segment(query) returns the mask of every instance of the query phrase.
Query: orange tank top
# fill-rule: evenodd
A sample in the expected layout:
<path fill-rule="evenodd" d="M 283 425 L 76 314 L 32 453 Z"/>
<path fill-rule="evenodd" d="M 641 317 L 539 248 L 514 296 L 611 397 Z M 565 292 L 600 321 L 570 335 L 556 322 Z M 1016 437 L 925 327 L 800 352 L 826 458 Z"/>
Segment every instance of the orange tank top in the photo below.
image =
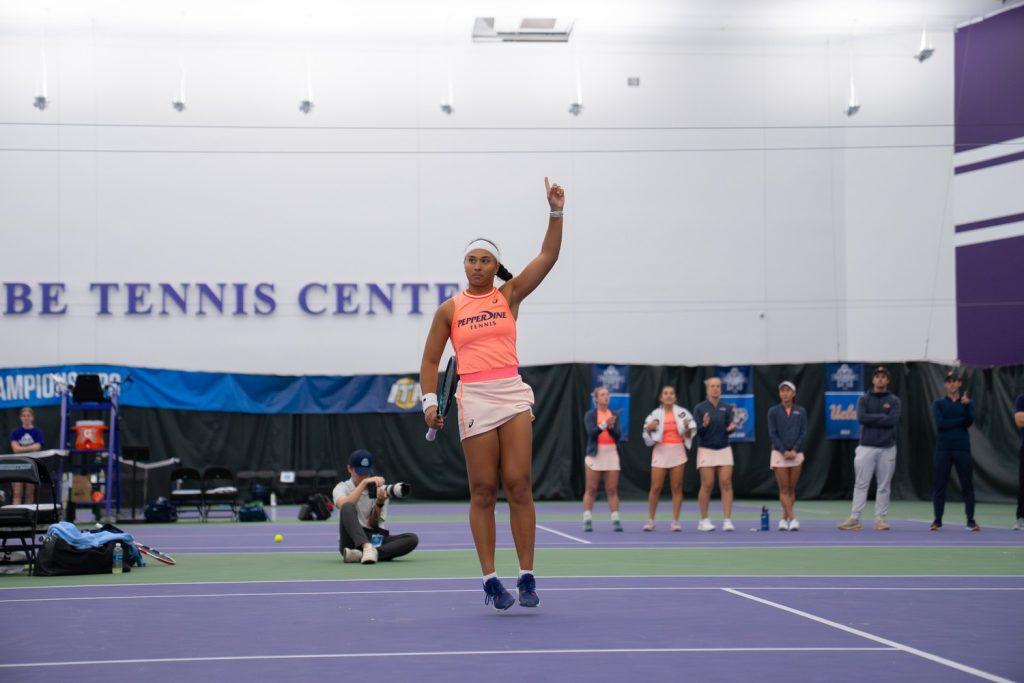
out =
<path fill-rule="evenodd" d="M 597 441 L 598 445 L 615 445 L 616 441 L 609 433 L 607 429 L 600 431 Z M 597 424 L 605 423 L 611 419 L 613 413 L 609 410 L 603 410 L 599 409 L 597 412 Z"/>
<path fill-rule="evenodd" d="M 669 409 L 664 411 L 663 418 L 664 426 L 662 444 L 678 444 L 683 443 L 677 428 L 675 416 L 673 411 Z"/>
<path fill-rule="evenodd" d="M 518 359 L 516 349 L 516 323 L 505 296 L 495 287 L 489 294 L 473 295 L 464 291 L 454 296 L 454 311 L 450 336 L 456 354 L 460 379 L 465 382 L 484 381 L 515 376 L 518 372 Z"/>

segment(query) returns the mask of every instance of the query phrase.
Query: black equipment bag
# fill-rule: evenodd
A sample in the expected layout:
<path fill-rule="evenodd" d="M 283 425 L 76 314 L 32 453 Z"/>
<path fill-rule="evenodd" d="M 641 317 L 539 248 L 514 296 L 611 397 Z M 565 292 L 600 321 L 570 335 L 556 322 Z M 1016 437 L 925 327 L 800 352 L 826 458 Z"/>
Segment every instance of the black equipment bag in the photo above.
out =
<path fill-rule="evenodd" d="M 333 511 L 334 507 L 329 498 L 324 493 L 316 493 L 311 495 L 307 502 L 311 513 L 314 519 L 321 520 L 325 520 L 329 519 Z"/>
<path fill-rule="evenodd" d="M 123 571 L 126 573 L 131 571 L 128 548 L 123 541 L 111 541 L 99 547 L 79 549 L 55 535 L 46 535 L 38 552 L 34 573 L 38 576 L 56 576 L 112 573 L 114 547 L 117 543 L 121 543 L 123 555 Z"/>
<path fill-rule="evenodd" d="M 161 497 L 150 502 L 144 510 L 144 518 L 147 523 L 166 523 L 175 522 L 179 519 L 176 506 L 165 498 Z"/>

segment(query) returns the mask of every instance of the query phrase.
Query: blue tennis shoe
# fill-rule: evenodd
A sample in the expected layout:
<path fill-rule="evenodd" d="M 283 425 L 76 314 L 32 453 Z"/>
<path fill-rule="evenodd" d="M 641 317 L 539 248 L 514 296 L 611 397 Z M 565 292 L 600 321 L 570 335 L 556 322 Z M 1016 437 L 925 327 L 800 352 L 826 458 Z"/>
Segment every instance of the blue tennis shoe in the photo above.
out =
<path fill-rule="evenodd" d="M 483 585 L 485 593 L 485 605 L 492 604 L 495 609 L 503 611 L 512 607 L 515 601 L 511 595 L 497 578 L 490 578 Z"/>
<path fill-rule="evenodd" d="M 540 606 L 540 599 L 536 591 L 536 583 L 534 575 L 530 573 L 525 573 L 519 579 L 517 584 L 519 604 L 524 607 L 528 607 L 532 608 Z"/>

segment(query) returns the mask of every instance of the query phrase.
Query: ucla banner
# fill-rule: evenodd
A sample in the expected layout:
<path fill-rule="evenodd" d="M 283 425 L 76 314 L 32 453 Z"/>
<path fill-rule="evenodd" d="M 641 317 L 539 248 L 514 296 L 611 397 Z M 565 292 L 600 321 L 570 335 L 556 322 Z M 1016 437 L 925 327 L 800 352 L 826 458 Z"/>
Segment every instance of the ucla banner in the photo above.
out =
<path fill-rule="evenodd" d="M 861 426 L 857 419 L 857 403 L 864 390 L 863 363 L 827 363 L 825 367 L 825 401 L 826 439 L 851 439 L 855 440 L 860 438 Z"/>
<path fill-rule="evenodd" d="M 409 375 L 319 376 L 285 376 L 181 371 L 106 365 L 63 365 L 0 370 L 0 408 L 11 408 L 60 404 L 61 383 L 73 383 L 78 374 L 98 374 L 103 385 L 117 384 L 121 387 L 120 406 L 268 414 L 385 413 L 419 412 L 421 392 L 417 378 Z"/>
<path fill-rule="evenodd" d="M 721 399 L 734 406 L 734 421 L 737 427 L 730 435 L 729 442 L 755 442 L 755 407 L 752 381 L 753 377 L 752 366 L 744 366 L 716 366 L 716 374 L 722 382 L 723 393 Z"/>
<path fill-rule="evenodd" d="M 620 435 L 622 440 L 628 440 L 629 434 L 630 400 L 630 374 L 628 365 L 591 365 L 591 390 L 595 389 L 600 386 L 606 387 L 610 394 L 609 408 L 613 411 L 621 411 Z M 591 408 L 593 408 L 593 400 L 591 396 Z"/>

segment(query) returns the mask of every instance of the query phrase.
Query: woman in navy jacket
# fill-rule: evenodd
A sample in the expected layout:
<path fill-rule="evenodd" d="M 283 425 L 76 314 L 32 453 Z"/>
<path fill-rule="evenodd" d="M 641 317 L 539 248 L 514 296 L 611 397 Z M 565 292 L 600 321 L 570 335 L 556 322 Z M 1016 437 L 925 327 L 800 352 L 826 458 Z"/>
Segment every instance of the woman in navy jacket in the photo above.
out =
<path fill-rule="evenodd" d="M 618 485 L 620 470 L 619 448 L 621 416 L 620 411 L 613 411 L 609 408 L 610 392 L 602 385 L 594 390 L 593 395 L 595 408 L 586 413 L 584 419 L 587 436 L 587 444 L 585 458 L 584 532 L 592 532 L 592 512 L 600 480 L 604 475 L 605 487 L 614 531 L 619 532 L 623 531 L 619 515 Z"/>
<path fill-rule="evenodd" d="M 767 417 L 770 440 L 772 448 L 770 466 L 776 477 L 783 514 L 778 527 L 780 531 L 799 531 L 799 523 L 794 513 L 796 486 L 800 476 L 804 460 L 803 445 L 807 426 L 806 410 L 795 403 L 796 388 L 794 383 L 788 380 L 782 382 L 779 386 L 780 403 L 769 409 Z"/>

